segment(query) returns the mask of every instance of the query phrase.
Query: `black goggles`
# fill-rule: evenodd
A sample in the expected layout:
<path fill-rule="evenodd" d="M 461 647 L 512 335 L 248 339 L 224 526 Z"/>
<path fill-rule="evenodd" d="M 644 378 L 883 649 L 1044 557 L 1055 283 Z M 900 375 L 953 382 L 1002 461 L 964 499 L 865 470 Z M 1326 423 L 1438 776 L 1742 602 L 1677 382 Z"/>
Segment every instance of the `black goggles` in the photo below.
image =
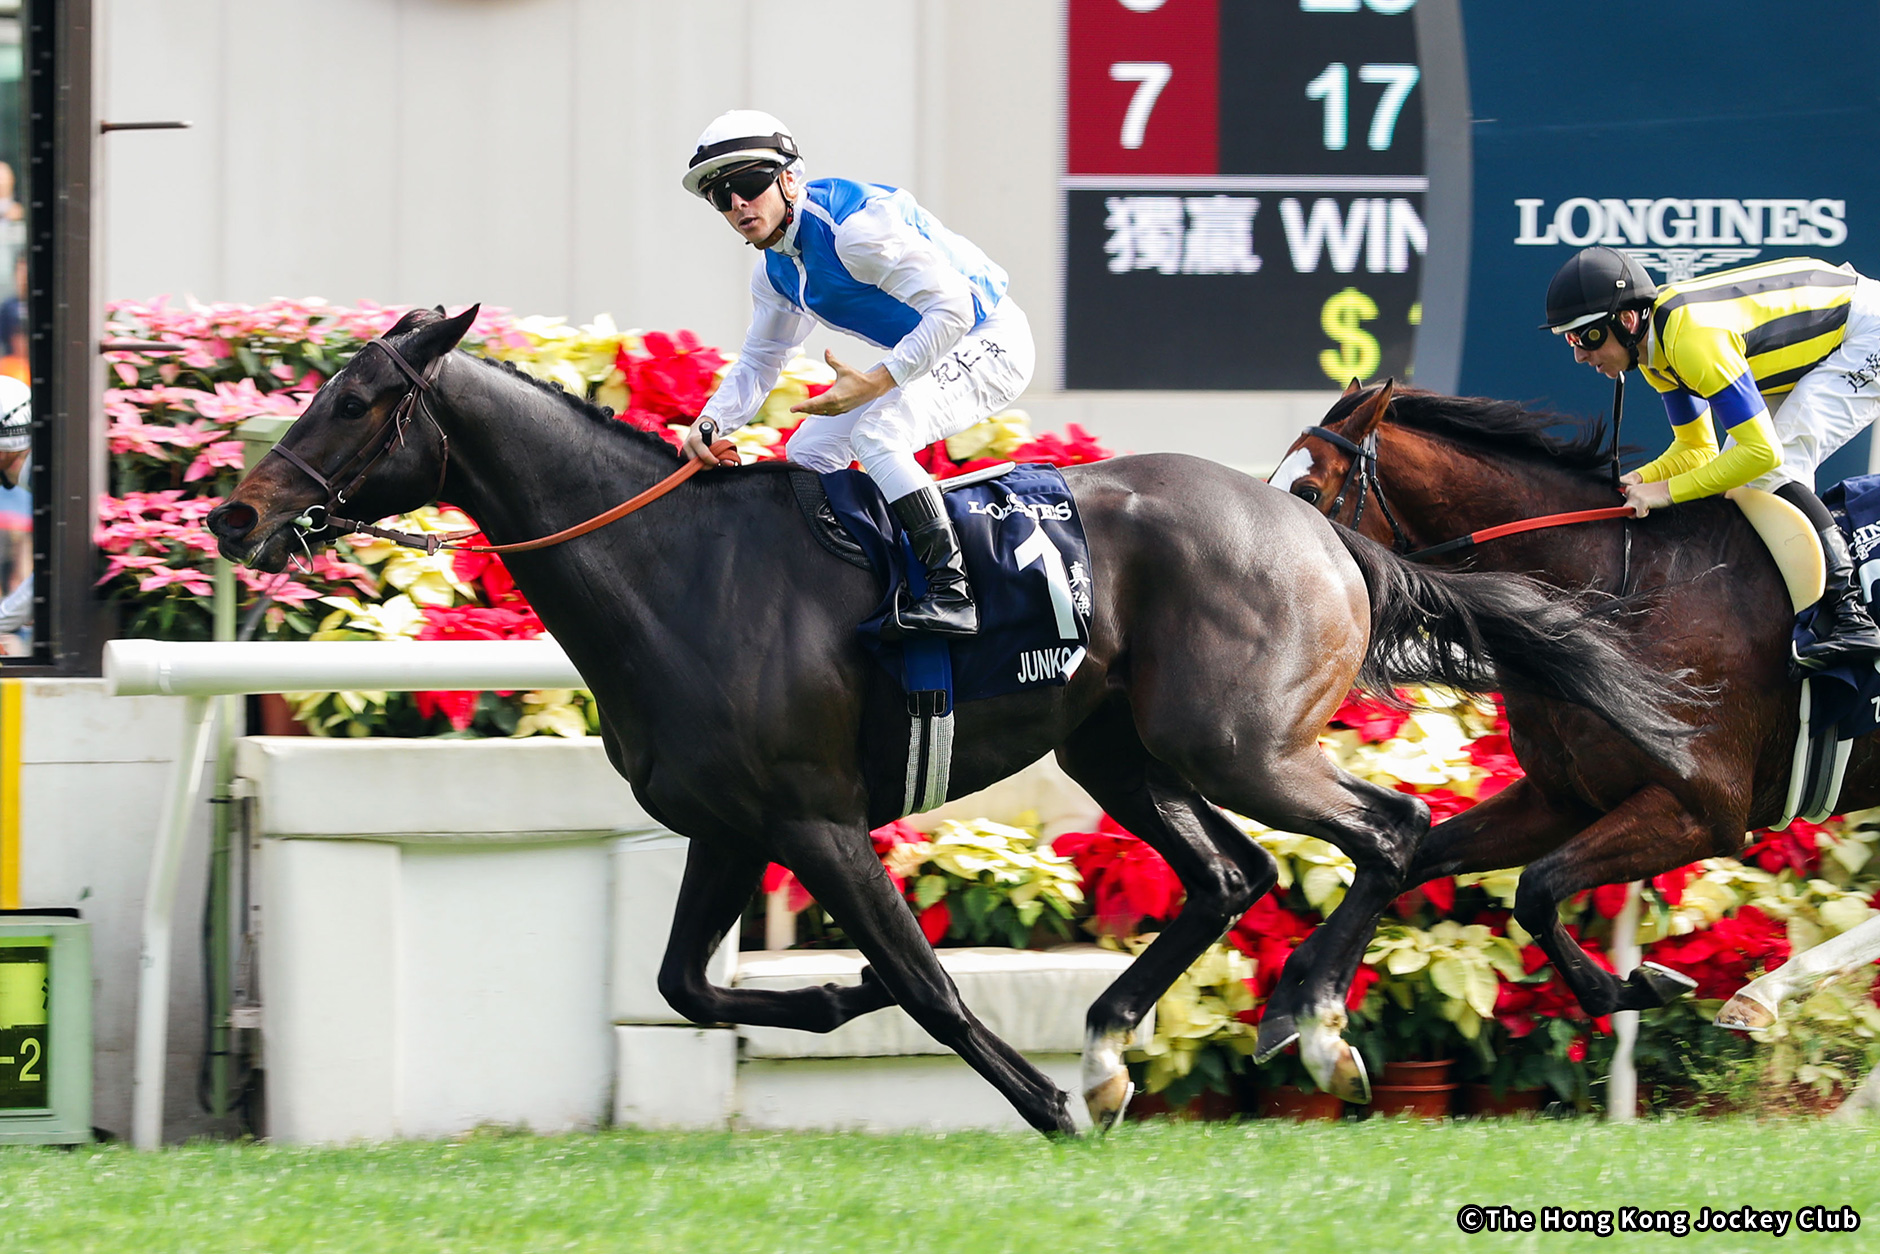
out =
<path fill-rule="evenodd" d="M 1594 351 L 1601 347 L 1615 331 L 1610 318 L 1605 318 L 1587 325 L 1565 332 L 1565 339 L 1571 346 L 1586 351 Z"/>
<path fill-rule="evenodd" d="M 746 202 L 754 201 L 776 182 L 782 167 L 774 166 L 757 166 L 740 170 L 724 176 L 704 186 L 702 192 L 716 209 L 722 212 L 733 209 L 733 195 Z"/>

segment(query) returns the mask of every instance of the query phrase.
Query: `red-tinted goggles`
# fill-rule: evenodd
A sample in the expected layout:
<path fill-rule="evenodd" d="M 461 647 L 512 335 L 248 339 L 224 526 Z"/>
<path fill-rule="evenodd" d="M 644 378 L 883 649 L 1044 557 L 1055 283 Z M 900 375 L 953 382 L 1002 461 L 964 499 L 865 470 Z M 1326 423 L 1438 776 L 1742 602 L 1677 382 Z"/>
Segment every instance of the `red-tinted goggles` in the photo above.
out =
<path fill-rule="evenodd" d="M 712 205 L 722 213 L 733 208 L 733 195 L 746 202 L 752 201 L 763 194 L 777 179 L 781 168 L 773 166 L 758 166 L 737 171 L 712 182 L 701 189 Z"/>
<path fill-rule="evenodd" d="M 1609 318 L 1602 320 L 1565 332 L 1564 337 L 1571 346 L 1586 351 L 1595 351 L 1605 343 L 1612 334 L 1614 329 Z"/>

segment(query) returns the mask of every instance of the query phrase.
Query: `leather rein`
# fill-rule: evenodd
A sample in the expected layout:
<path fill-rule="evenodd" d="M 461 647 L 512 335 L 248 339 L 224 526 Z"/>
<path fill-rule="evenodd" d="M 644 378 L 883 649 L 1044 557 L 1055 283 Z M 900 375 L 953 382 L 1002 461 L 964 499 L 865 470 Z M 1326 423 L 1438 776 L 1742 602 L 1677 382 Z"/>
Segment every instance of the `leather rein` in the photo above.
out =
<path fill-rule="evenodd" d="M 420 413 L 437 433 L 442 448 L 433 500 L 442 490 L 449 459 L 449 437 L 430 410 L 428 400 L 447 353 L 439 356 L 421 373 L 382 337 L 361 347 L 380 347 L 410 383 L 410 389 L 399 399 L 385 425 L 329 478 L 287 447 L 277 444 L 269 449 L 312 478 L 327 494 L 326 502 L 312 506 L 294 522 L 307 534 L 336 529 L 338 534 L 366 534 L 434 555 L 444 549 L 472 553 L 503 554 L 547 548 L 595 531 L 664 496 L 705 467 L 688 456 L 681 467 L 662 481 L 607 511 L 558 532 L 531 540 L 497 545 L 466 543 L 481 531 L 421 535 L 380 527 L 337 515 L 334 507 L 344 507 L 379 462 L 395 448 L 404 448 L 406 431 Z M 700 433 L 715 455 L 728 455 L 735 447 L 730 440 L 713 440 L 714 430 L 708 422 Z M 343 477 L 362 456 L 366 461 L 347 479 Z"/>
<path fill-rule="evenodd" d="M 1539 516 L 1490 527 L 1414 551 L 1386 499 L 1378 475 L 1377 429 L 1373 428 L 1360 443 L 1319 425 L 1306 428 L 1306 436 L 1320 438 L 1353 458 L 1327 517 L 1337 520 L 1355 480 L 1359 488 L 1351 528 L 1356 531 L 1362 523 L 1366 498 L 1374 495 L 1393 533 L 1393 549 L 1409 560 L 1422 560 L 1472 548 L 1476 544 L 1523 532 L 1588 522 L 1622 519 L 1634 516 L 1632 506 L 1624 505 Z M 1625 583 L 1629 566 L 1630 530 L 1625 533 L 1626 551 L 1620 586 Z"/>

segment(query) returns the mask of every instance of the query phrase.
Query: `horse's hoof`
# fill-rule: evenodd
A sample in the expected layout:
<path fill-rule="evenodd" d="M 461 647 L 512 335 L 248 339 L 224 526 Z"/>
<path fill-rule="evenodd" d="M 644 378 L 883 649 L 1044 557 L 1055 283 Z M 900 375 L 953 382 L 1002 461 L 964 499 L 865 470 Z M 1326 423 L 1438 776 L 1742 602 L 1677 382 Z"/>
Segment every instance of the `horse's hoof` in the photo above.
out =
<path fill-rule="evenodd" d="M 1751 1031 L 1764 1029 L 1774 1026 L 1778 1017 L 1775 1010 L 1739 991 L 1723 1004 L 1715 1018 L 1716 1026 L 1739 1031 Z"/>
<path fill-rule="evenodd" d="M 1370 1103 L 1372 1096 L 1370 1081 L 1361 1053 L 1344 1042 L 1344 1048 L 1333 1070 L 1326 1090 L 1344 1101 L 1362 1105 Z"/>
<path fill-rule="evenodd" d="M 1253 1060 L 1256 1065 L 1262 1065 L 1290 1045 L 1299 1039 L 1299 1033 L 1292 1018 L 1276 1017 L 1270 1015 L 1262 1019 L 1260 1030 L 1257 1036 Z"/>
<path fill-rule="evenodd" d="M 1135 1087 L 1129 1079 L 1127 1071 L 1119 1070 L 1094 1087 L 1086 1090 L 1084 1097 L 1094 1130 L 1106 1134 L 1122 1121 L 1126 1109 L 1135 1092 Z"/>
<path fill-rule="evenodd" d="M 1697 989 L 1697 981 L 1683 974 L 1652 962 L 1644 962 L 1631 976 L 1627 982 L 1631 986 L 1648 990 L 1657 1000 L 1656 1005 L 1662 1006 Z"/>

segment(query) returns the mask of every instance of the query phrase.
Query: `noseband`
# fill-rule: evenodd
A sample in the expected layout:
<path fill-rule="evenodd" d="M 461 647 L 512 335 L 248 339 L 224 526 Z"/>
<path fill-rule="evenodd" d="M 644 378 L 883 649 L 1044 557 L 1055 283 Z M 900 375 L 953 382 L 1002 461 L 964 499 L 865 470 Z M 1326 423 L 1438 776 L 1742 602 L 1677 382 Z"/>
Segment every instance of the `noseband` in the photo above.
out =
<path fill-rule="evenodd" d="M 386 423 L 342 464 L 330 478 L 284 445 L 274 444 L 267 452 L 277 454 L 312 478 L 327 494 L 327 501 L 310 507 L 296 523 L 309 533 L 324 531 L 335 522 L 351 525 L 353 520 L 337 518 L 335 507 L 344 507 L 379 462 L 395 448 L 404 448 L 406 430 L 420 413 L 437 432 L 442 449 L 434 498 L 442 489 L 449 458 L 449 438 L 430 411 L 426 399 L 448 353 L 436 357 L 422 373 L 413 368 L 384 338 L 370 340 L 360 349 L 381 348 L 411 385 L 394 407 Z M 362 456 L 366 459 L 349 479 L 342 479 Z"/>
<path fill-rule="evenodd" d="M 1357 531 L 1361 526 L 1368 497 L 1375 496 L 1380 510 L 1391 527 L 1394 550 L 1404 554 L 1409 554 L 1409 541 L 1385 498 L 1378 475 L 1378 442 L 1375 428 L 1359 443 L 1320 425 L 1306 428 L 1305 435 L 1319 438 L 1346 452 L 1352 459 L 1338 493 L 1327 516 L 1336 520 L 1355 481 L 1358 487 L 1354 516 L 1349 526 Z"/>

